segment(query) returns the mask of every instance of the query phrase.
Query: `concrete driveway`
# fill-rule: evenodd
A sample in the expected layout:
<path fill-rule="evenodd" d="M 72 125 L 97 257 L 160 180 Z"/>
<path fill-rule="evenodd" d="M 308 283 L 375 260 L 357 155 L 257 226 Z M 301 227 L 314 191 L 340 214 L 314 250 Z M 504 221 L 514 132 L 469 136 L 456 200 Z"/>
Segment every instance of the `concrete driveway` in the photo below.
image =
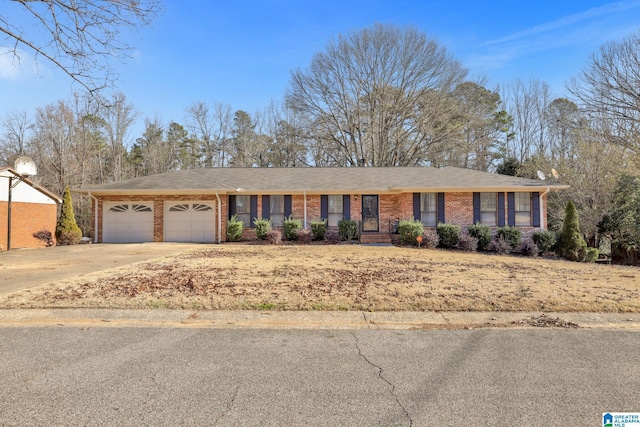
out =
<path fill-rule="evenodd" d="M 172 255 L 199 248 L 210 246 L 206 244 L 184 243 L 135 243 L 133 244 L 92 244 L 69 246 L 61 246 L 38 249 L 22 249 L 6 252 L 0 252 L 0 294 L 5 294 L 41 285 L 47 283 L 108 269 L 163 256 Z"/>

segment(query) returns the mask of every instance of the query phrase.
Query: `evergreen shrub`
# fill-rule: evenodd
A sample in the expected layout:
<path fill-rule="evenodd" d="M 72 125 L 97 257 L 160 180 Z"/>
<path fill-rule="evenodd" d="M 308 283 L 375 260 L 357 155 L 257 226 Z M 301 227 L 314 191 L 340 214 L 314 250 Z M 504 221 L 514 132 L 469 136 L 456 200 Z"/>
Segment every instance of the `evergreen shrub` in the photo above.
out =
<path fill-rule="evenodd" d="M 239 241 L 242 237 L 243 229 L 243 222 L 238 219 L 236 215 L 234 215 L 227 221 L 227 240 L 233 242 Z"/>
<path fill-rule="evenodd" d="M 356 221 L 346 219 L 342 219 L 338 224 L 339 234 L 342 240 L 350 241 L 354 239 L 358 236 L 358 227 Z"/>
<path fill-rule="evenodd" d="M 477 249 L 482 251 L 487 250 L 491 242 L 491 227 L 485 224 L 478 223 L 471 225 L 468 229 L 468 234 L 472 237 L 476 238 L 478 242 L 477 245 Z"/>
<path fill-rule="evenodd" d="M 553 231 L 545 230 L 541 230 L 533 233 L 532 237 L 533 243 L 535 243 L 539 249 L 540 253 L 545 253 L 551 251 L 556 242 L 556 235 Z"/>
<path fill-rule="evenodd" d="M 497 238 L 503 237 L 511 246 L 512 250 L 520 246 L 522 242 L 522 235 L 521 231 L 517 227 L 509 226 L 503 226 L 505 227 L 500 227 L 496 230 L 496 234 Z"/>
<path fill-rule="evenodd" d="M 56 240 L 58 245 L 74 245 L 79 243 L 82 236 L 82 231 L 77 225 L 74 213 L 70 191 L 68 186 L 64 190 L 63 201 L 61 207 L 60 215 L 57 222 L 55 232 Z"/>
<path fill-rule="evenodd" d="M 398 225 L 398 232 L 400 236 L 400 240 L 402 244 L 409 245 L 418 246 L 417 237 L 422 236 L 424 232 L 424 227 L 421 221 L 411 219 L 409 220 L 401 220 Z"/>
<path fill-rule="evenodd" d="M 267 234 L 271 231 L 272 227 L 272 223 L 270 219 L 261 219 L 255 218 L 254 221 L 255 228 L 258 239 L 263 240 L 267 239 Z"/>
<path fill-rule="evenodd" d="M 301 219 L 296 219 L 289 217 L 284 219 L 284 238 L 287 240 L 297 240 L 298 235 L 298 231 L 303 228 L 303 224 Z"/>
<path fill-rule="evenodd" d="M 452 249 L 456 247 L 459 241 L 460 233 L 460 226 L 451 224 L 438 223 L 436 230 L 438 237 L 439 243 L 439 247 L 447 249 Z"/>
<path fill-rule="evenodd" d="M 313 235 L 313 240 L 320 241 L 324 240 L 324 237 L 327 230 L 327 221 L 322 219 L 318 219 L 316 220 L 312 220 L 310 226 L 311 224 L 311 231 Z"/>

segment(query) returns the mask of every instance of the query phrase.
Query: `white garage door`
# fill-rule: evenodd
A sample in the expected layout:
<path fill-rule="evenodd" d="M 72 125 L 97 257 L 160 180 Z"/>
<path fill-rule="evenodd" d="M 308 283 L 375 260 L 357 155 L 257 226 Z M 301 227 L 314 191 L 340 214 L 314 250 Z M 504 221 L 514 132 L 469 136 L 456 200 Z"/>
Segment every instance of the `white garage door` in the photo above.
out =
<path fill-rule="evenodd" d="M 149 202 L 111 202 L 104 204 L 103 221 L 103 241 L 109 243 L 153 242 L 154 232 L 153 204 Z"/>
<path fill-rule="evenodd" d="M 213 203 L 199 202 L 166 202 L 165 207 L 164 224 L 165 228 L 164 233 L 164 240 L 170 242 L 215 242 L 215 212 Z"/>

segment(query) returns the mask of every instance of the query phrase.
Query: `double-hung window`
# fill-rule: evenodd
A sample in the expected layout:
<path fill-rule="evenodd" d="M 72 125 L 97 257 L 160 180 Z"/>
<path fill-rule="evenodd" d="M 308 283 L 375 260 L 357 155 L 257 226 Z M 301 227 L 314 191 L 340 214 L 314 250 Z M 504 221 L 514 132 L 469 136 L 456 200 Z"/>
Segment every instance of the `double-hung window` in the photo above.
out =
<path fill-rule="evenodd" d="M 343 195 L 328 195 L 328 226 L 337 227 L 339 222 L 343 219 L 344 213 L 343 206 Z"/>
<path fill-rule="evenodd" d="M 527 192 L 518 192 L 514 194 L 515 204 L 515 226 L 531 226 L 531 194 Z"/>
<path fill-rule="evenodd" d="M 493 192 L 484 192 L 480 194 L 480 222 L 487 225 L 492 226 L 497 226 L 497 193 Z"/>
<path fill-rule="evenodd" d="M 244 227 L 251 227 L 251 218 L 250 195 L 236 195 L 235 198 L 236 205 L 235 208 L 235 213 L 238 219 L 243 222 Z"/>
<path fill-rule="evenodd" d="M 437 224 L 437 193 L 420 193 L 420 217 L 422 222 L 424 226 L 435 227 Z"/>
<path fill-rule="evenodd" d="M 269 217 L 274 227 L 282 227 L 284 224 L 285 215 L 284 202 L 284 195 L 270 195 L 269 198 Z"/>

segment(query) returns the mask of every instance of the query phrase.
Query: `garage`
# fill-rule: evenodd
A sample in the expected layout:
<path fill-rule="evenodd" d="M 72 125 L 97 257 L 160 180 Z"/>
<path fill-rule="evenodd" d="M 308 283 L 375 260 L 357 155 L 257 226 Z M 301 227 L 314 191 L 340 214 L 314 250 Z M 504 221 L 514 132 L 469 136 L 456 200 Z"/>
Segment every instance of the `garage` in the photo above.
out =
<path fill-rule="evenodd" d="M 168 242 L 201 242 L 210 243 L 215 242 L 215 212 L 213 203 L 199 201 L 197 202 L 165 202 L 164 213 L 164 240 Z"/>
<path fill-rule="evenodd" d="M 103 234 L 104 234 L 103 241 L 109 243 L 118 243 L 151 242 L 154 240 L 154 227 L 153 202 L 110 202 L 104 204 L 103 217 L 104 221 Z"/>

